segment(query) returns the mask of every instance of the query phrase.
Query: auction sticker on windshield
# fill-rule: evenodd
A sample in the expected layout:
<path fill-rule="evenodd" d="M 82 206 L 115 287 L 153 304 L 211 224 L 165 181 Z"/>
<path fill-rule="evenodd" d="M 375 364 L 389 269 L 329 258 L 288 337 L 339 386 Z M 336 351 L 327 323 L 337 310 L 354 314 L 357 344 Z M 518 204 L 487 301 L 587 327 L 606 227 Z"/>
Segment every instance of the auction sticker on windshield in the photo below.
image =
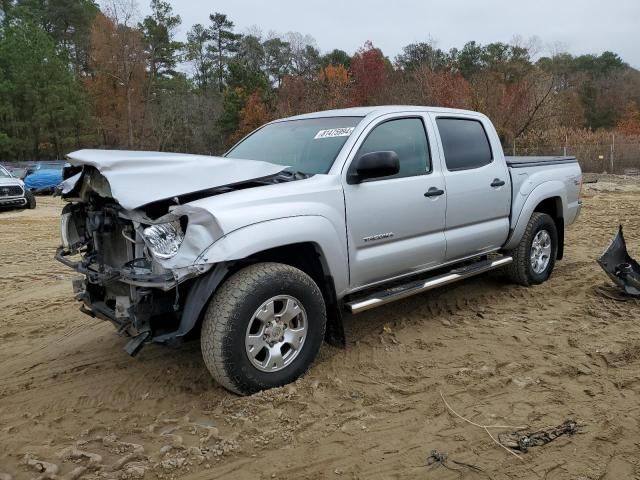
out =
<path fill-rule="evenodd" d="M 337 128 L 321 130 L 315 135 L 314 139 L 330 138 L 339 137 L 348 137 L 354 131 L 355 127 L 348 127 L 344 128 Z"/>

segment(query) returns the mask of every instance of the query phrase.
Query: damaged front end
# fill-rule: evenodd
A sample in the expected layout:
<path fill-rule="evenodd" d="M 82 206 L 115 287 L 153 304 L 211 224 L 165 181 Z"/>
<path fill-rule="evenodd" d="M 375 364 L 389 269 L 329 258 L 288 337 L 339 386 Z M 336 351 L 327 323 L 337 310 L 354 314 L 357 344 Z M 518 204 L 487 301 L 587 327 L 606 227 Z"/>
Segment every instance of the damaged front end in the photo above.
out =
<path fill-rule="evenodd" d="M 195 279 L 215 267 L 200 255 L 223 234 L 214 217 L 206 210 L 188 205 L 175 204 L 175 201 L 158 202 L 150 206 L 127 210 L 112 198 L 108 181 L 94 167 L 85 167 L 68 181 L 62 196 L 69 202 L 63 209 L 60 224 L 62 245 L 57 249 L 55 258 L 82 275 L 72 281 L 77 301 L 82 302 L 81 311 L 91 316 L 111 321 L 121 333 L 133 337 L 124 350 L 134 356 L 147 341 L 171 343 L 179 340 L 188 332 L 180 328 L 188 294 Z"/>
<path fill-rule="evenodd" d="M 640 297 L 640 264 L 630 257 L 628 253 L 621 225 L 617 234 L 603 254 L 597 261 L 610 278 L 628 295 Z"/>
<path fill-rule="evenodd" d="M 226 275 L 228 264 L 208 261 L 205 252 L 225 234 L 216 217 L 207 209 L 196 206 L 195 201 L 243 189 L 292 181 L 305 178 L 303 174 L 285 172 L 287 167 L 266 162 L 207 156 L 151 152 L 92 150 L 82 150 L 68 154 L 70 166 L 64 169 L 60 193 L 68 203 L 61 212 L 61 244 L 55 258 L 81 274 L 73 283 L 76 297 L 82 304 L 81 310 L 91 316 L 111 321 L 121 333 L 133 337 L 124 349 L 133 356 L 146 342 L 177 344 L 192 331 L 211 295 Z"/>

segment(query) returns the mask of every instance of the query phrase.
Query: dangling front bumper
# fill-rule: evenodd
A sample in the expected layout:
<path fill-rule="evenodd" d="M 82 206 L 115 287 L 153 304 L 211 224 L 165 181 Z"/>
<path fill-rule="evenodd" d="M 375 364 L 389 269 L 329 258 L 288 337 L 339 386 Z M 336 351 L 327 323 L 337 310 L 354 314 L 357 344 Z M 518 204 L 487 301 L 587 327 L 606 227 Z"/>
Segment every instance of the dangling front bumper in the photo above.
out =
<path fill-rule="evenodd" d="M 610 278 L 629 295 L 640 297 L 640 264 L 629 256 L 623 234 L 622 225 L 620 225 L 618 233 L 603 254 L 597 261 Z"/>

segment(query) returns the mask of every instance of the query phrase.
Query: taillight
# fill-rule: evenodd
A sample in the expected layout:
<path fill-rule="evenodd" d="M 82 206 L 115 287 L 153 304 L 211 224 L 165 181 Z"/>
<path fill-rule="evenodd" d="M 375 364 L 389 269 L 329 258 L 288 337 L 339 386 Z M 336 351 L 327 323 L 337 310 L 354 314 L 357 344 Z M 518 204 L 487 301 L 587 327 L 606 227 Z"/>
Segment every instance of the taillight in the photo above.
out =
<path fill-rule="evenodd" d="M 579 178 L 579 186 L 578 199 L 581 199 L 583 186 L 583 175 L 580 175 Z"/>

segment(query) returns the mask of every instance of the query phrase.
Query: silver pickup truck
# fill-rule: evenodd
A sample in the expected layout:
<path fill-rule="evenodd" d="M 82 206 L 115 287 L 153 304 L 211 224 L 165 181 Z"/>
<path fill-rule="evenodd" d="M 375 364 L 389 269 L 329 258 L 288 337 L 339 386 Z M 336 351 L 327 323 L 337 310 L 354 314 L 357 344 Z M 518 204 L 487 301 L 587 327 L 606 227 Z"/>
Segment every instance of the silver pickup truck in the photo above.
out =
<path fill-rule="evenodd" d="M 344 346 L 343 311 L 356 313 L 500 267 L 514 282 L 526 286 L 547 281 L 557 260 L 563 257 L 565 227 L 575 220 L 580 209 L 581 171 L 574 157 L 505 157 L 496 131 L 487 116 L 471 111 L 425 107 L 385 106 L 326 111 L 277 120 L 257 129 L 221 157 L 145 152 L 82 150 L 70 154 L 61 193 L 68 203 L 61 213 L 62 244 L 55 257 L 81 274 L 72 282 L 83 312 L 113 322 L 118 331 L 131 337 L 124 349 L 134 356 L 149 341 L 174 345 L 199 333 L 205 364 L 215 379 L 227 388 L 242 395 L 294 381 L 311 365 L 323 341 Z"/>
<path fill-rule="evenodd" d="M 36 200 L 34 194 L 25 188 L 24 182 L 19 178 L 14 177 L 9 170 L 0 165 L 0 209 L 5 208 L 27 208 L 32 209 L 36 208 Z"/>

